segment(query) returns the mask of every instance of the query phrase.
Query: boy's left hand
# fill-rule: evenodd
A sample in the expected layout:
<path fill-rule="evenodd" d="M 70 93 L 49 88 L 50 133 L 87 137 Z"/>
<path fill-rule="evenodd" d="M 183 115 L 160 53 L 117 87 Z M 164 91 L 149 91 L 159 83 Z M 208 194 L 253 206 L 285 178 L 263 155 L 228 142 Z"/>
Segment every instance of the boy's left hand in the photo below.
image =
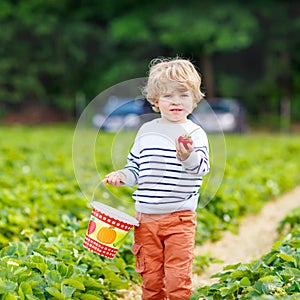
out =
<path fill-rule="evenodd" d="M 125 179 L 126 179 L 123 174 L 116 171 L 115 171 L 106 175 L 105 178 L 101 181 L 105 184 L 109 184 L 115 186 L 120 186 L 124 185 Z"/>
<path fill-rule="evenodd" d="M 176 139 L 176 148 L 177 156 L 181 161 L 185 161 L 190 155 L 193 151 L 193 146 L 190 144 L 189 143 L 185 146 Z"/>

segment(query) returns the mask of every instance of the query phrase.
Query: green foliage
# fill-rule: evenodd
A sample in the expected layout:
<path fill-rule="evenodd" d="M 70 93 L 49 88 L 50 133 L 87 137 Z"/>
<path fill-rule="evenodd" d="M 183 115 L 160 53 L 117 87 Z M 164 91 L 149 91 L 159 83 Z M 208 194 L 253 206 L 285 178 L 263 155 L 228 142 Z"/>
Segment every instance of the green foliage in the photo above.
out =
<path fill-rule="evenodd" d="M 194 51 L 195 45 L 199 45 L 202 53 L 213 53 L 221 51 L 235 51 L 247 47 L 252 43 L 257 31 L 257 22 L 247 7 L 236 3 L 220 3 L 218 5 L 206 3 L 205 5 L 199 2 L 191 8 L 173 7 L 166 11 L 161 13 L 160 17 L 157 21 L 158 27 L 162 29 L 160 37 L 163 43 L 170 48 L 181 48 L 185 50 Z M 236 13 L 232 14 L 233 10 Z"/>
<path fill-rule="evenodd" d="M 148 61 L 154 57 L 179 55 L 192 59 L 199 67 L 204 79 L 203 90 L 214 96 L 235 97 L 242 100 L 251 114 L 259 114 L 270 110 L 277 115 L 282 97 L 289 97 L 292 107 L 297 106 L 297 99 L 299 92 L 299 33 L 300 23 L 297 13 L 299 6 L 297 2 L 267 1 L 263 3 L 256 1 L 249 2 L 233 1 L 228 2 L 216 1 L 207 3 L 193 0 L 185 2 L 173 0 L 172 5 L 164 1 L 103 1 L 39 1 L 35 0 L 19 1 L 2 0 L 0 4 L 1 47 L 0 52 L 0 100 L 3 105 L 0 110 L 0 117 L 10 108 L 17 108 L 30 102 L 52 105 L 71 112 L 75 108 L 74 97 L 79 92 L 83 92 L 89 100 L 107 88 L 122 81 L 146 76 Z M 293 120 L 299 120 L 299 110 L 292 109 Z"/>
<path fill-rule="evenodd" d="M 300 244 L 300 228 L 299 224 L 295 225 L 292 218 L 288 217 L 282 222 L 287 223 L 291 220 L 290 226 L 291 230 L 287 235 L 273 245 L 272 250 L 259 259 L 254 261 L 249 264 L 238 264 L 225 267 L 223 272 L 214 275 L 213 277 L 219 278 L 218 282 L 209 286 L 199 287 L 195 292 L 191 298 L 192 300 L 203 299 L 295 299 L 299 299 L 300 295 L 300 286 L 299 282 L 300 272 L 299 268 L 300 256 L 298 249 Z M 299 218 L 299 209 L 292 213 Z"/>
<path fill-rule="evenodd" d="M 195 256 L 193 264 L 193 273 L 197 274 L 201 274 L 211 263 L 222 263 L 223 261 L 217 258 L 212 258 L 209 253 L 206 253 L 208 254 Z"/>
<path fill-rule="evenodd" d="M 78 87 L 82 82 L 81 78 L 87 75 L 88 58 L 93 58 L 89 43 L 94 40 L 93 47 L 98 48 L 95 38 L 101 36 L 101 30 L 84 21 L 84 11 L 81 16 L 78 10 L 73 10 L 66 1 L 55 3 L 51 1 L 20 1 L 14 2 L 3 0 L 1 4 L 0 24 L 2 29 L 0 36 L 2 43 L 0 59 L 0 98 L 2 103 L 22 104 L 38 100 L 43 104 L 49 104 L 67 110 L 73 107 L 73 99 Z"/>
<path fill-rule="evenodd" d="M 3 174 L 0 179 L 1 188 L 0 195 L 1 218 L 0 225 L 0 289 L 1 299 L 9 299 L 9 297 L 21 297 L 16 299 L 69 299 L 116 299 L 118 289 L 129 288 L 131 281 L 139 282 L 139 277 L 134 271 L 134 256 L 130 253 L 131 235 L 123 246 L 123 255 L 118 254 L 113 260 L 106 260 L 83 248 L 83 240 L 85 236 L 90 215 L 90 209 L 75 180 L 72 159 L 72 138 L 73 128 L 49 128 L 45 127 L 40 129 L 24 128 L 1 128 L 0 154 L 1 152 L 0 164 Z"/>
<path fill-rule="evenodd" d="M 104 259 L 82 247 L 90 215 L 89 199 L 85 197 L 75 179 L 72 158 L 73 127 L 0 127 L 0 167 L 2 171 L 0 178 L 0 207 L 1 211 L 0 230 L 0 299 L 116 299 L 119 289 L 129 289 L 131 282 L 140 282 L 140 278 L 134 269 L 134 257 L 131 251 L 132 235 L 125 241 L 114 260 Z M 208 239 L 218 239 L 222 230 L 236 230 L 240 217 L 245 213 L 258 211 L 265 202 L 299 183 L 299 162 L 296 158 L 300 147 L 299 136 L 231 136 L 226 138 L 227 146 L 227 164 L 222 184 L 214 198 L 208 205 L 198 210 L 198 223 L 196 240 L 199 244 Z M 88 181 L 94 180 L 97 171 L 97 180 L 123 162 L 111 160 L 114 155 L 123 156 L 124 162 L 134 133 L 126 133 L 116 141 L 115 135 L 101 132 L 92 156 L 89 151 L 84 151 L 90 146 L 83 142 L 79 152 L 85 167 L 83 177 Z M 291 267 L 287 272 L 293 272 L 299 261 L 294 255 L 294 240 L 287 240 L 283 246 L 274 247 L 274 258 L 267 257 L 274 264 L 279 260 Z M 98 192 L 100 197 L 111 197 L 111 201 L 118 199 L 119 204 L 132 202 L 130 188 L 121 187 Z M 214 259 L 208 257 L 196 258 L 195 268 L 200 271 Z M 250 283 L 243 276 L 237 286 L 232 283 L 232 291 L 240 290 L 240 285 L 246 286 Z M 268 288 L 262 279 L 254 289 Z M 289 221 L 295 228 L 297 220 L 293 215 Z M 273 280 L 277 290 L 282 287 L 277 280 Z M 263 273 L 263 277 L 271 276 L 275 273 Z M 225 288 L 222 293 L 231 293 Z M 95 158 L 97 168 L 93 166 Z M 297 288 L 293 282 L 292 287 Z"/>
<path fill-rule="evenodd" d="M 119 256 L 109 263 L 106 262 L 99 257 L 83 249 L 82 245 L 87 223 L 69 219 L 66 215 L 62 221 L 55 229 L 46 228 L 38 233 L 27 235 L 29 242 L 10 242 L 9 245 L 3 248 L 0 253 L 0 272 L 2 282 L 10 284 L 0 290 L 1 295 L 9 292 L 20 296 L 22 300 L 29 295 L 36 297 L 36 299 L 49 299 L 50 295 L 58 299 L 82 299 L 83 295 L 92 295 L 98 299 L 115 299 L 116 290 L 120 288 L 129 288 L 129 281 L 130 277 L 128 271 L 134 267 L 127 263 Z"/>
<path fill-rule="evenodd" d="M 300 162 L 298 158 L 298 154 L 300 150 L 300 140 L 298 136 L 268 136 L 250 135 L 248 136 L 226 136 L 227 157 L 225 173 L 222 183 L 215 196 L 205 207 L 198 209 L 198 222 L 196 236 L 196 242 L 201 243 L 207 239 L 215 240 L 219 239 L 222 230 L 229 230 L 236 231 L 240 218 L 247 213 L 254 213 L 260 210 L 264 203 L 297 185 L 300 181 L 300 175 L 298 171 L 300 167 Z M 200 199 L 200 204 L 207 201 L 204 199 Z"/>
<path fill-rule="evenodd" d="M 278 230 L 280 233 L 284 234 L 285 232 L 295 228 L 300 224 L 300 207 L 295 209 L 294 209 L 288 213 L 284 219 L 279 223 Z"/>

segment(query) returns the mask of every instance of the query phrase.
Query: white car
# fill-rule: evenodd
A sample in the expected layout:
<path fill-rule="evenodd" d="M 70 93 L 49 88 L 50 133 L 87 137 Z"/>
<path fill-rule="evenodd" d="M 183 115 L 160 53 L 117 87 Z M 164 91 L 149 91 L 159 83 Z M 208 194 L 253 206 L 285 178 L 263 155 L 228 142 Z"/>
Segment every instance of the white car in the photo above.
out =
<path fill-rule="evenodd" d="M 210 99 L 202 100 L 198 105 L 189 118 L 201 126 L 206 132 L 214 133 L 221 132 L 244 133 L 247 131 L 246 116 L 246 111 L 238 101 L 234 99 Z"/>

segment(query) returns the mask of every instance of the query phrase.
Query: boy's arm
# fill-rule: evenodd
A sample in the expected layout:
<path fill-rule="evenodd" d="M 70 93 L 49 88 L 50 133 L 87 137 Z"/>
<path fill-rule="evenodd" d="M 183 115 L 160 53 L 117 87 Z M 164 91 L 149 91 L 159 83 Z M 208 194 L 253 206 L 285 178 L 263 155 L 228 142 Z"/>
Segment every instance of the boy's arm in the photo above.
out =
<path fill-rule="evenodd" d="M 186 160 L 182 161 L 182 164 L 187 172 L 190 173 L 197 174 L 203 176 L 208 173 L 210 169 L 209 160 L 207 153 L 207 149 L 203 147 L 194 147 L 194 150 Z"/>

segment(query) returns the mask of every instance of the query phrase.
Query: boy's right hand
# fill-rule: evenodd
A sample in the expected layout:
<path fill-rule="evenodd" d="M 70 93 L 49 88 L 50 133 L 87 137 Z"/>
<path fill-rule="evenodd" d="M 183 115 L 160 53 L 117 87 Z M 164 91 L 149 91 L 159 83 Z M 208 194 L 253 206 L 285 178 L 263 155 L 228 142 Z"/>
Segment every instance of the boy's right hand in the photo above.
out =
<path fill-rule="evenodd" d="M 115 186 L 120 186 L 124 185 L 124 183 L 126 178 L 125 177 L 122 173 L 116 172 L 112 172 L 108 174 L 107 174 L 103 180 L 102 182 L 105 184 L 109 184 Z"/>

